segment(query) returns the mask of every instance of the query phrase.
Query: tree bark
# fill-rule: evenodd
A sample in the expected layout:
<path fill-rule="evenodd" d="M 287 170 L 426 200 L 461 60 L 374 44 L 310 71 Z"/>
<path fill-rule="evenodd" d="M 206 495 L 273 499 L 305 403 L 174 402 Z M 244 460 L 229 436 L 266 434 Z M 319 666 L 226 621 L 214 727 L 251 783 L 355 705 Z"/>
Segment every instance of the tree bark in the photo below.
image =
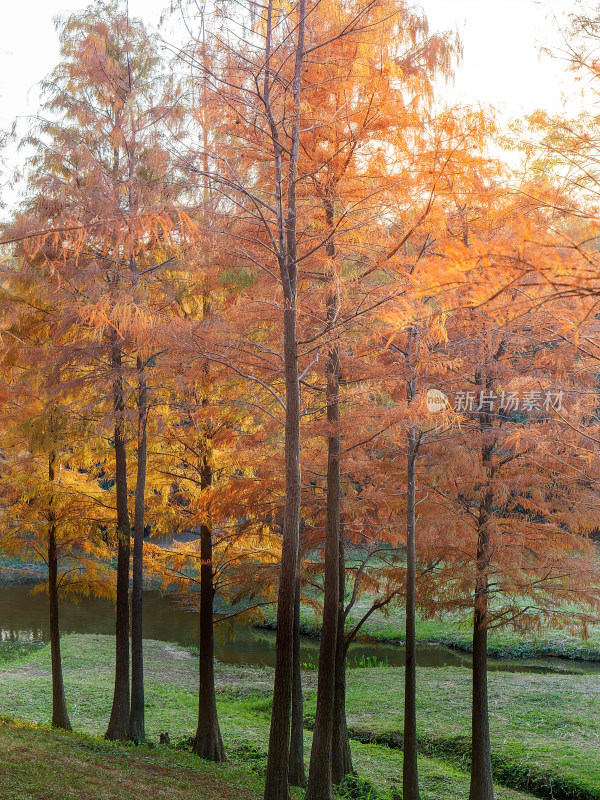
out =
<path fill-rule="evenodd" d="M 129 582 L 130 538 L 131 534 L 128 514 L 126 444 L 124 425 L 124 414 L 125 408 L 123 388 L 121 350 L 115 334 L 112 347 L 111 360 L 114 373 L 113 382 L 113 401 L 116 418 L 114 432 L 118 551 L 117 562 L 116 637 L 116 657 L 113 702 L 106 738 L 113 740 L 127 740 L 130 699 L 129 670 Z"/>
<path fill-rule="evenodd" d="M 295 306 L 284 310 L 286 399 L 285 463 L 286 467 L 286 497 L 284 515 L 284 528 L 278 599 L 274 689 L 265 790 L 265 800 L 286 800 L 289 796 L 288 772 L 290 730 L 290 709 L 293 678 L 293 633 L 298 544 L 299 536 L 300 488 L 299 432 L 300 402 L 297 360 Z"/>
<path fill-rule="evenodd" d="M 301 596 L 300 577 L 297 573 L 294 606 L 293 659 L 293 675 L 292 698 L 291 725 L 289 762 L 289 784 L 304 788 L 306 785 L 306 778 L 304 760 L 304 741 L 303 702 L 300 654 L 300 616 Z"/>
<path fill-rule="evenodd" d="M 490 408 L 484 407 L 479 414 L 479 420 L 482 436 L 481 459 L 487 473 L 488 480 L 481 496 L 477 529 L 476 577 L 474 603 L 473 631 L 472 696 L 472 762 L 469 800 L 494 800 L 489 721 L 487 675 L 488 596 L 489 580 L 489 569 L 492 555 L 490 537 L 490 525 L 493 512 L 494 492 L 491 484 L 494 474 L 492 459 L 496 441 L 490 436 L 494 421 Z M 493 387 L 493 377 L 488 375 L 485 382 L 488 395 Z M 483 388 L 483 378 L 480 374 L 476 376 L 476 383 Z"/>
<path fill-rule="evenodd" d="M 209 525 L 201 524 L 201 577 L 200 622 L 199 687 L 199 705 L 198 724 L 192 752 L 203 758 L 215 762 L 225 762 L 226 757 L 221 735 L 218 719 L 214 679 L 214 644 L 213 611 L 214 592 L 213 577 L 213 550 L 212 531 Z M 206 488 L 212 484 L 212 471 L 209 461 L 205 458 L 201 475 L 201 488 Z"/>
<path fill-rule="evenodd" d="M 325 572 L 323 622 L 320 647 L 316 711 L 306 800 L 332 800 L 332 758 L 336 672 L 336 659 L 339 599 L 340 561 L 340 509 L 341 503 L 339 405 L 339 350 L 334 344 L 329 351 L 327 366 L 327 418 L 329 427 L 328 442 L 327 483 L 327 511 L 325 545 Z M 327 320 L 331 326 L 337 312 L 337 282 L 334 273 L 329 278 L 327 294 Z M 333 204 L 328 197 L 325 207 L 329 230 L 333 230 Z M 335 256 L 334 244 L 330 238 L 326 247 L 327 254 L 332 260 Z"/>
<path fill-rule="evenodd" d="M 128 736 L 131 741 L 145 741 L 144 684 L 143 659 L 143 548 L 145 521 L 145 494 L 147 467 L 147 440 L 148 390 L 142 361 L 139 355 L 137 359 L 138 381 L 138 421 L 137 466 L 134 519 L 134 536 L 131 605 L 131 699 Z"/>
<path fill-rule="evenodd" d="M 60 642 L 59 614 L 58 599 L 58 564 L 56 534 L 56 518 L 51 497 L 48 518 L 48 559 L 49 581 L 49 604 L 52 680 L 52 727 L 60 728 L 69 731 L 73 730 L 68 715 L 64 688 Z M 52 450 L 49 455 L 49 481 L 54 483 L 56 455 Z"/>
<path fill-rule="evenodd" d="M 416 517 L 415 510 L 417 442 L 415 426 L 411 425 L 407 437 L 407 559 L 406 584 L 406 651 L 404 729 L 403 738 L 403 800 L 420 800 L 418 781 L 416 711 L 416 634 L 415 630 L 416 558 Z"/>
<path fill-rule="evenodd" d="M 278 599 L 274 689 L 264 795 L 264 800 L 289 800 L 289 755 L 291 695 L 293 680 L 293 661 L 292 656 L 295 594 L 299 540 L 299 527 L 301 492 L 300 451 L 300 390 L 298 366 L 297 323 L 297 277 L 298 273 L 296 184 L 300 136 L 300 90 L 302 66 L 304 57 L 304 36 L 306 20 L 306 0 L 300 0 L 293 84 L 293 120 L 287 184 L 287 214 L 283 226 L 281 157 L 282 150 L 269 99 L 270 60 L 272 0 L 268 3 L 264 102 L 270 116 L 274 150 L 276 178 L 276 200 L 279 229 L 279 263 L 283 292 L 284 365 L 286 409 L 285 414 L 285 491 L 284 526 Z"/>
<path fill-rule="evenodd" d="M 472 730 L 472 762 L 469 800 L 494 800 L 489 722 L 487 678 L 487 631 L 488 579 L 487 575 L 489 559 L 489 536 L 486 523 L 479 527 L 477 554 L 477 572 L 474 611 L 473 636 L 473 657 Z"/>
<path fill-rule="evenodd" d="M 337 786 L 347 774 L 355 774 L 353 766 L 346 717 L 346 665 L 347 647 L 345 639 L 345 615 L 344 611 L 345 591 L 345 550 L 343 533 L 340 528 L 339 543 L 339 555 L 338 564 L 339 572 L 338 587 L 339 591 L 338 608 L 337 635 L 335 668 L 334 718 L 332 740 L 332 783 Z"/>

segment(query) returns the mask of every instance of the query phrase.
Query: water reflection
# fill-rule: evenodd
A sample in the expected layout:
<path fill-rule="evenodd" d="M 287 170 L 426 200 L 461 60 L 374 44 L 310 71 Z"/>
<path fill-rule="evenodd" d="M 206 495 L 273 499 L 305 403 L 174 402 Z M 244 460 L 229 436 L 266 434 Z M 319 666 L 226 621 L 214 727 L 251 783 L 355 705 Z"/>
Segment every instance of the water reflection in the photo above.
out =
<path fill-rule="evenodd" d="M 49 626 L 46 594 L 32 594 L 29 585 L 14 585 L 0 588 L 0 641 L 49 641 Z M 145 638 L 178 643 L 186 647 L 198 645 L 198 615 L 176 608 L 171 601 L 155 592 L 144 592 L 144 616 L 143 633 Z M 234 628 L 217 626 L 215 640 L 215 656 L 221 662 L 274 666 L 275 638 L 273 632 L 243 627 Z M 61 629 L 63 633 L 90 633 L 114 635 L 114 607 L 110 601 L 94 598 L 82 598 L 79 602 L 65 601 L 61 603 Z M 587 673 L 600 671 L 600 662 L 574 662 L 557 658 L 545 658 L 526 661 L 511 661 L 500 659 L 489 659 L 489 669 L 516 672 L 558 672 Z M 359 643 L 350 647 L 349 660 L 351 666 L 369 659 L 392 666 L 405 666 L 405 649 L 398 646 Z M 417 649 L 417 664 L 423 667 L 471 667 L 471 655 L 439 645 L 419 645 Z M 316 665 L 318 661 L 318 642 L 305 638 L 302 643 L 301 658 L 303 663 Z"/>

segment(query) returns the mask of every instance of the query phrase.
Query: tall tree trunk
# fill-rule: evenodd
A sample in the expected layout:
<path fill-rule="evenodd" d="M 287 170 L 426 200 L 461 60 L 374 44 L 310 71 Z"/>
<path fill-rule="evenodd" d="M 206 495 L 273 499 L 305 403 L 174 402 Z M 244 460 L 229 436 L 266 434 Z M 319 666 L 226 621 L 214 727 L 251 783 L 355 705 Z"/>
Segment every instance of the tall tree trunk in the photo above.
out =
<path fill-rule="evenodd" d="M 469 800 L 494 800 L 489 723 L 487 673 L 488 593 L 488 572 L 490 561 L 490 547 L 489 522 L 493 501 L 493 490 L 488 488 L 482 500 L 478 524 L 478 532 L 473 631 L 473 683 L 472 706 L 472 762 Z M 489 459 L 490 455 L 489 448 L 484 448 L 484 459 Z"/>
<path fill-rule="evenodd" d="M 340 565 L 340 509 L 341 501 L 339 407 L 339 350 L 334 344 L 329 351 L 327 366 L 327 418 L 329 427 L 328 442 L 327 488 L 327 511 L 325 545 L 325 569 L 323 623 L 320 647 L 316 711 L 306 800 L 332 800 L 332 758 L 336 672 L 336 653 L 338 642 L 338 624 Z M 333 324 L 337 310 L 338 291 L 335 273 L 331 264 L 332 273 L 329 277 L 327 293 L 327 318 L 329 325 Z M 333 230 L 333 202 L 328 197 L 325 204 L 328 229 Z M 329 239 L 325 249 L 332 262 L 335 255 L 333 240 Z"/>
<path fill-rule="evenodd" d="M 494 492 L 492 482 L 495 473 L 492 459 L 496 441 L 492 434 L 493 420 L 491 405 L 485 402 L 479 412 L 479 423 L 482 434 L 481 459 L 487 474 L 487 483 L 482 492 L 479 509 L 474 606 L 473 630 L 472 757 L 471 778 L 469 800 L 494 800 L 489 723 L 487 673 L 488 592 L 491 557 L 490 526 L 493 513 Z M 486 394 L 490 397 L 493 387 L 493 375 L 489 372 L 485 379 Z M 483 389 L 484 379 L 482 373 L 477 373 L 475 383 Z M 503 351 L 501 344 L 496 357 Z"/>
<path fill-rule="evenodd" d="M 403 747 L 403 800 L 419 800 L 417 751 L 416 708 L 416 642 L 415 619 L 416 567 L 416 519 L 415 508 L 417 443 L 415 426 L 411 425 L 407 437 L 407 558 L 406 585 L 406 647 L 404 724 Z"/>
<path fill-rule="evenodd" d="M 286 391 L 286 417 L 285 448 L 286 494 L 284 517 L 284 528 L 278 599 L 274 688 L 264 800 L 287 800 L 289 796 L 288 772 L 290 730 L 290 710 L 293 679 L 293 633 L 299 530 L 300 496 L 299 422 L 300 416 L 300 399 L 297 361 L 295 306 L 284 310 L 284 336 Z"/>
<path fill-rule="evenodd" d="M 199 709 L 197 729 L 192 751 L 200 757 L 215 762 L 225 762 L 226 757 L 218 720 L 214 676 L 214 650 L 213 605 L 214 594 L 213 579 L 212 544 L 212 529 L 207 525 L 201 525 L 201 586 L 200 631 L 199 680 Z"/>
<path fill-rule="evenodd" d="M 144 688 L 143 655 L 143 634 L 142 630 L 143 616 L 143 545 L 145 522 L 145 494 L 147 467 L 147 441 L 148 391 L 142 359 L 138 356 L 137 360 L 138 380 L 138 426 L 137 449 L 137 468 L 134 519 L 134 537 L 131 604 L 131 700 L 128 736 L 132 741 L 145 741 Z"/>
<path fill-rule="evenodd" d="M 344 611 L 345 593 L 345 550 L 343 533 L 340 528 L 338 565 L 339 571 L 339 589 L 337 635 L 335 663 L 335 679 L 334 712 L 332 743 L 332 781 L 334 785 L 339 784 L 347 774 L 354 774 L 346 716 L 346 665 L 347 647 L 344 634 L 345 628 L 345 615 Z"/>
<path fill-rule="evenodd" d="M 60 643 L 59 613 L 58 600 L 58 564 L 56 534 L 56 518 L 53 506 L 53 498 L 51 497 L 48 518 L 48 559 L 49 581 L 49 604 L 52 680 L 52 726 L 69 731 L 73 730 L 68 715 L 64 689 Z M 52 450 L 49 455 L 49 481 L 54 483 L 56 455 Z"/>
<path fill-rule="evenodd" d="M 113 702 L 106 738 L 113 740 L 127 740 L 130 699 L 129 676 L 129 592 L 130 530 L 127 497 L 127 480 L 126 441 L 124 425 L 124 415 L 125 407 L 123 389 L 121 350 L 115 333 L 111 355 L 113 373 L 113 401 L 116 418 L 114 433 L 118 552 L 117 561 L 116 637 L 116 657 Z"/>
<path fill-rule="evenodd" d="M 300 577 L 297 573 L 294 606 L 293 660 L 292 710 L 291 715 L 291 727 L 289 761 L 289 781 L 292 786 L 306 787 L 306 780 L 304 760 L 304 735 L 302 681 L 300 655 L 300 617 L 301 595 Z"/>
<path fill-rule="evenodd" d="M 279 263 L 284 303 L 283 315 L 285 394 L 285 492 L 284 525 L 278 599 L 274 684 L 273 699 L 264 795 L 264 800 L 289 800 L 289 754 L 291 695 L 293 680 L 293 661 L 292 656 L 295 594 L 298 556 L 301 491 L 300 454 L 300 390 L 298 366 L 297 321 L 297 283 L 298 267 L 296 182 L 300 140 L 300 91 L 304 50 L 304 37 L 306 21 L 306 0 L 300 0 L 298 11 L 297 41 L 292 89 L 293 101 L 293 121 L 287 180 L 287 212 L 284 224 L 282 198 L 283 184 L 281 166 L 282 150 L 269 99 L 272 0 L 269 0 L 267 15 L 264 103 L 269 115 L 274 148 L 275 166 L 275 187 L 279 234 Z"/>
<path fill-rule="evenodd" d="M 218 719 L 214 678 L 214 640 L 213 617 L 214 590 L 213 579 L 213 544 L 211 527 L 206 524 L 201 524 L 201 571 L 200 616 L 199 681 L 199 705 L 198 724 L 192 752 L 203 758 L 215 762 L 225 762 L 226 757 L 221 735 Z M 212 470 L 209 457 L 205 455 L 201 472 L 201 489 L 207 489 L 212 483 Z"/>

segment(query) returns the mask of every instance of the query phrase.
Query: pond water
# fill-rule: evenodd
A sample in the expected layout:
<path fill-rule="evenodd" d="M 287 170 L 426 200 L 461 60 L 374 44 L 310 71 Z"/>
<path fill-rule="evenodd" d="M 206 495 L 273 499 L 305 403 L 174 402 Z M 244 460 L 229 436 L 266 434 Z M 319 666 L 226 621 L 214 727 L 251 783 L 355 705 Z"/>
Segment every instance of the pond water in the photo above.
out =
<path fill-rule="evenodd" d="M 0 640 L 48 642 L 49 630 L 47 596 L 43 593 L 31 594 L 31 586 L 19 584 L 0 588 Z M 198 645 L 198 614 L 180 609 L 169 599 L 156 592 L 144 592 L 144 638 L 177 643 L 185 647 Z M 245 627 L 218 626 L 215 638 L 215 656 L 221 662 L 273 666 L 275 658 L 275 634 L 270 631 Z M 90 633 L 114 635 L 114 607 L 110 601 L 96 598 L 83 598 L 78 602 L 63 601 L 60 610 L 61 633 Z M 545 658 L 515 661 L 489 658 L 489 669 L 516 672 L 554 672 L 581 673 L 600 672 L 600 663 L 573 661 L 557 658 Z M 394 666 L 405 666 L 405 652 L 403 647 L 386 644 L 360 643 L 350 646 L 349 661 L 352 667 L 368 659 Z M 471 655 L 440 645 L 419 645 L 417 649 L 417 664 L 424 667 L 439 667 L 452 666 L 471 667 Z M 308 638 L 302 638 L 301 662 L 312 664 L 318 663 L 318 642 Z"/>

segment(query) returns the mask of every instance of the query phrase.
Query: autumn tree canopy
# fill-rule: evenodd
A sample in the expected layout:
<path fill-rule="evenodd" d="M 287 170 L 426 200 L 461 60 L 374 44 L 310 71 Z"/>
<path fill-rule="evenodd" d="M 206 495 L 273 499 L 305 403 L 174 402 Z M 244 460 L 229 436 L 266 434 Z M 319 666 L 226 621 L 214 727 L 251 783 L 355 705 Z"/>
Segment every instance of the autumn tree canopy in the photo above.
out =
<path fill-rule="evenodd" d="M 214 669 L 214 625 L 253 621 L 272 605 L 277 611 L 276 660 L 264 800 L 287 800 L 291 785 L 307 786 L 307 800 L 333 800 L 333 787 L 354 771 L 345 711 L 347 651 L 368 618 L 392 606 L 404 608 L 407 661 L 404 686 L 403 797 L 419 799 L 415 615 L 461 614 L 473 631 L 471 800 L 494 800 L 487 686 L 487 636 L 498 625 L 532 632 L 553 624 L 585 633 L 600 604 L 595 547 L 598 477 L 598 212 L 596 15 L 574 14 L 568 56 L 593 102 L 573 121 L 536 112 L 506 135 L 491 109 L 444 106 L 444 90 L 462 56 L 456 33 L 430 31 L 425 13 L 397 0 L 219 4 L 194 17 L 189 4 L 172 4 L 190 39 L 177 48 L 152 37 L 121 0 L 98 0 L 85 10 L 59 19 L 60 61 L 42 85 L 44 103 L 28 134 L 25 200 L 3 232 L 0 292 L 3 386 L 0 550 L 15 557 L 27 551 L 47 565 L 52 642 L 53 725 L 71 729 L 61 663 L 58 597 L 65 592 L 103 594 L 116 599 L 115 683 L 107 738 L 142 742 L 146 737 L 142 633 L 144 580 L 187 599 L 199 612 L 198 722 L 192 750 L 206 760 L 225 761 Z M 300 632 L 301 610 L 310 604 L 322 622 L 312 749 L 306 782 Z"/>

